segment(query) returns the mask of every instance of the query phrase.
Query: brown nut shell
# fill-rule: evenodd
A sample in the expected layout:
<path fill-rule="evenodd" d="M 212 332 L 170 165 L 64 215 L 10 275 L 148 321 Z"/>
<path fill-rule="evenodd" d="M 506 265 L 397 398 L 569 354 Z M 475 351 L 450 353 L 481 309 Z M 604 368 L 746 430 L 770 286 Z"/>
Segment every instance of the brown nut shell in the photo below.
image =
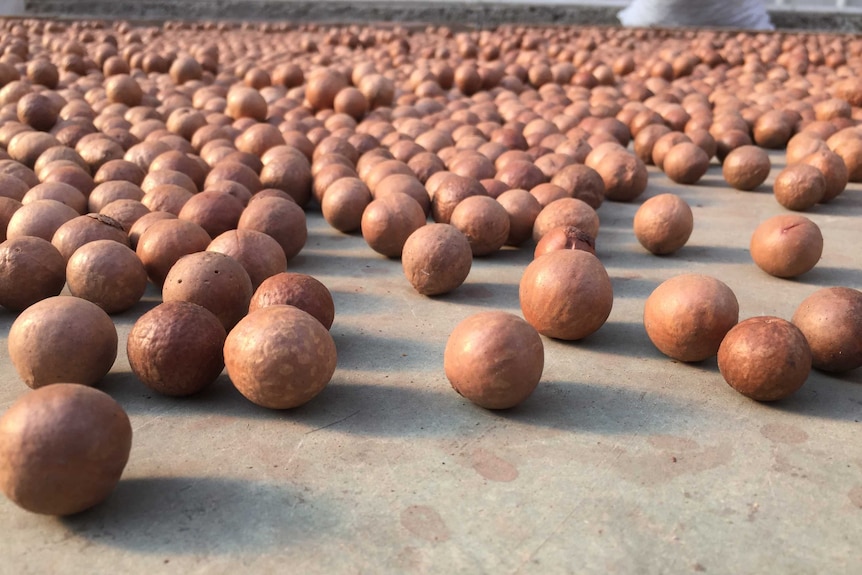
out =
<path fill-rule="evenodd" d="M 118 335 L 113 322 L 106 312 L 93 303 L 80 298 L 68 296 L 55 296 L 40 301 L 27 308 L 16 318 L 10 330 L 8 339 L 9 355 L 21 379 L 30 387 L 35 389 L 54 383 L 79 383 L 85 385 L 93 385 L 106 375 L 113 365 L 117 355 Z"/>
<path fill-rule="evenodd" d="M 744 145 L 733 149 L 725 157 L 722 166 L 722 173 L 726 182 L 736 189 L 746 191 L 754 190 L 765 181 L 769 174 L 771 167 L 771 163 L 768 153 L 758 146 L 750 145 Z"/>
<path fill-rule="evenodd" d="M 644 310 L 644 325 L 649 338 L 660 351 L 671 358 L 685 362 L 698 362 L 716 355 L 722 340 L 726 334 L 738 321 L 739 306 L 735 295 L 727 285 L 713 277 L 696 274 L 682 274 L 665 281 L 656 288 L 646 300 Z"/>
<path fill-rule="evenodd" d="M 168 301 L 158 305 L 140 317 L 133 326 L 129 334 L 127 344 L 127 354 L 132 371 L 147 387 L 165 395 L 176 396 L 185 396 L 197 393 L 215 381 L 224 368 L 223 353 L 226 331 L 220 320 L 206 308 L 187 301 Z"/>
<path fill-rule="evenodd" d="M 862 367 L 862 292 L 846 287 L 831 287 L 817 290 L 802 301 L 793 316 L 792 321 L 804 334 L 812 351 L 813 366 L 821 371 L 841 373 Z"/>
<path fill-rule="evenodd" d="M 655 196 L 644 202 L 634 215 L 633 228 L 636 237 L 643 247 L 653 254 L 660 255 L 670 254 L 682 248 L 688 240 L 693 230 L 694 221 L 691 209 L 685 201 L 677 195 L 668 193 Z"/>
<path fill-rule="evenodd" d="M 525 319 L 540 333 L 549 337 L 566 340 L 579 340 L 595 332 L 606 322 L 613 305 L 613 289 L 607 272 L 601 262 L 593 255 L 583 250 L 558 250 L 546 254 L 532 261 L 527 267 L 520 281 L 519 294 L 521 308 Z"/>
<path fill-rule="evenodd" d="M 793 214 L 782 214 L 768 219 L 761 223 L 752 234 L 750 245 L 751 256 L 756 265 L 767 273 L 776 277 L 789 278 L 801 275 L 812 269 L 818 262 L 822 254 L 824 243 L 822 234 L 817 224 L 804 216 Z"/>
<path fill-rule="evenodd" d="M 508 211 L 496 200 L 487 196 L 470 196 L 457 205 L 453 211 L 449 222 L 467 236 L 473 256 L 485 256 L 497 252 L 505 243 L 509 236 L 510 221 Z"/>
<path fill-rule="evenodd" d="M 224 348 L 224 356 L 227 372 L 235 387 L 248 399 L 258 405 L 273 409 L 286 409 L 300 406 L 308 402 L 324 389 L 334 373 L 337 361 L 337 354 L 334 341 L 328 330 L 314 317 L 296 307 L 287 305 L 274 305 L 259 309 L 242 319 L 228 335 Z"/>
<path fill-rule="evenodd" d="M 574 226 L 565 225 L 554 228 L 547 232 L 537 244 L 534 250 L 534 259 L 553 251 L 569 249 L 582 250 L 595 255 L 595 239 L 587 233 L 580 229 Z"/>
<path fill-rule="evenodd" d="M 212 251 L 202 251 L 183 256 L 173 265 L 167 275 L 162 290 L 163 301 L 185 301 L 194 303 L 207 309 L 217 317 L 227 332 L 249 311 L 249 303 L 253 292 L 251 279 L 243 266 L 236 260 L 228 255 Z"/>
<path fill-rule="evenodd" d="M 739 323 L 728 331 L 719 348 L 717 356 L 719 370 L 727 383 L 741 394 L 758 401 L 775 401 L 790 396 L 805 383 L 811 368 L 812 354 L 804 335 L 795 325 L 781 318 L 765 316 L 750 318 Z"/>
<path fill-rule="evenodd" d="M 461 395 L 478 405 L 487 409 L 507 409 L 519 404 L 532 393 L 540 381 L 544 366 L 544 350 L 542 341 L 537 331 L 521 318 L 509 313 L 498 311 L 487 311 L 470 316 L 458 324 L 448 338 L 444 354 L 444 371 L 453 388 Z"/>
<path fill-rule="evenodd" d="M 416 291 L 423 295 L 431 296 L 447 293 L 459 287 L 466 280 L 472 265 L 472 251 L 467 237 L 452 225 L 436 223 L 422 226 L 410 235 L 404 245 L 402 256 L 402 264 L 405 275 Z"/>
<path fill-rule="evenodd" d="M 249 314 L 261 308 L 273 305 L 291 305 L 308 313 L 317 319 L 325 328 L 330 329 L 334 320 L 335 314 L 334 302 L 330 292 L 323 283 L 308 275 L 299 273 L 283 272 L 266 279 L 253 294 L 249 307 Z"/>
<path fill-rule="evenodd" d="M 0 305 L 12 311 L 21 311 L 41 300 L 58 295 L 65 284 L 65 261 L 57 249 L 47 241 L 41 238 L 28 236 L 22 236 L 5 241 L 0 246 Z"/>
<path fill-rule="evenodd" d="M 87 243 L 78 248 L 69 259 L 65 269 L 69 291 L 72 295 L 93 302 L 110 314 L 124 311 L 135 305 L 141 298 L 145 292 L 148 280 L 146 270 L 137 255 L 128 246 L 112 240 L 103 239 Z"/>
<path fill-rule="evenodd" d="M 779 204 L 790 210 L 803 211 L 811 208 L 823 199 L 826 191 L 826 181 L 821 171 L 812 165 L 804 164 L 796 164 L 785 167 L 776 177 L 773 188 L 775 197 Z"/>
<path fill-rule="evenodd" d="M 83 385 L 58 383 L 26 394 L 14 403 L 0 418 L 0 490 L 20 507 L 35 513 L 63 516 L 78 513 L 103 501 L 109 496 L 118 482 L 128 460 L 132 439 L 132 428 L 128 417 L 120 405 L 104 392 Z"/>
<path fill-rule="evenodd" d="M 387 257 L 394 258 L 401 257 L 405 242 L 410 235 L 420 228 L 426 225 L 426 216 L 420 205 L 410 197 L 404 194 L 393 194 L 370 202 L 363 211 L 360 225 L 362 235 L 368 245 L 375 251 Z"/>

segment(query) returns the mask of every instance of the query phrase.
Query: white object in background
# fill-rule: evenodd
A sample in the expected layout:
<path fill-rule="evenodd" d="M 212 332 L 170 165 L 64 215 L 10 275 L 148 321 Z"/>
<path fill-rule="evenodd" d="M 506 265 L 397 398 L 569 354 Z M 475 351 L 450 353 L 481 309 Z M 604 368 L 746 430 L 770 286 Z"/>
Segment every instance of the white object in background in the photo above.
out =
<path fill-rule="evenodd" d="M 0 0 L 0 16 L 17 16 L 25 14 L 24 0 Z"/>
<path fill-rule="evenodd" d="M 618 13 L 619 21 L 626 26 L 699 26 L 765 30 L 773 28 L 763 0 L 722 0 L 714 1 L 686 0 L 634 0 L 628 7 Z"/>

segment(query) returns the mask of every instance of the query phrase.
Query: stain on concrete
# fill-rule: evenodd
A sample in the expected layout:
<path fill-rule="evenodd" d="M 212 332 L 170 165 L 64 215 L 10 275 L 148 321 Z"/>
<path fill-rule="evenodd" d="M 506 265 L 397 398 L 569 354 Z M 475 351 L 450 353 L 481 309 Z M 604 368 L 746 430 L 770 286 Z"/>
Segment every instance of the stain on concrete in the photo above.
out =
<path fill-rule="evenodd" d="M 848 493 L 848 497 L 853 505 L 862 510 L 862 485 L 858 485 L 850 490 Z"/>
<path fill-rule="evenodd" d="M 473 451 L 470 458 L 473 469 L 483 477 L 491 481 L 504 482 L 511 482 L 518 478 L 519 473 L 516 467 L 511 463 L 499 457 L 487 450 L 480 448 Z"/>
<path fill-rule="evenodd" d="M 415 505 L 407 508 L 401 513 L 401 522 L 404 527 L 414 535 L 431 542 L 440 542 L 447 541 L 450 537 L 450 533 L 448 528 L 442 518 L 436 510 L 431 507 L 423 505 Z"/>
<path fill-rule="evenodd" d="M 698 474 L 729 464 L 733 457 L 733 446 L 729 443 L 702 446 L 685 438 L 668 436 L 661 438 L 652 438 L 650 444 L 654 447 L 657 440 L 662 447 L 658 447 L 654 450 L 642 451 L 631 451 L 619 446 L 613 448 L 612 466 L 623 479 L 645 486 L 662 485 L 679 477 Z"/>
<path fill-rule="evenodd" d="M 806 442 L 809 438 L 808 434 L 799 427 L 791 425 L 776 423 L 771 423 L 765 425 L 760 428 L 760 433 L 766 438 L 776 443 L 791 444 L 800 444 Z"/>
<path fill-rule="evenodd" d="M 689 451 L 698 449 L 701 446 L 695 441 L 688 438 L 670 435 L 655 435 L 647 439 L 648 443 L 655 448 L 664 451 Z"/>

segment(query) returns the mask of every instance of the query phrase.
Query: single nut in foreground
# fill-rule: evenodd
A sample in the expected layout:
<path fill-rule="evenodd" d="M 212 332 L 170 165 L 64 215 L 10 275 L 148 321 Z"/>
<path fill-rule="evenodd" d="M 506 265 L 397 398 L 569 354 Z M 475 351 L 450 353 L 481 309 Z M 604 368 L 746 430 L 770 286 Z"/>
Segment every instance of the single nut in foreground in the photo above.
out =
<path fill-rule="evenodd" d="M 670 254 L 678 250 L 686 244 L 693 230 L 693 215 L 690 207 L 683 199 L 674 194 L 667 193 L 658 195 L 646 200 L 636 212 L 633 222 L 633 229 L 636 237 L 642 246 L 652 253 L 658 255 Z"/>
<path fill-rule="evenodd" d="M 288 409 L 305 404 L 321 392 L 330 380 L 336 368 L 337 354 L 334 341 L 328 330 L 313 316 L 293 306 L 287 305 L 273 305 L 252 312 L 240 321 L 228 335 L 224 347 L 224 360 L 229 377 L 239 392 L 255 404 L 272 409 Z"/>
<path fill-rule="evenodd" d="M 453 388 L 461 395 L 479 406 L 489 409 L 507 409 L 519 404 L 532 393 L 540 381 L 544 365 L 544 351 L 541 337 L 531 325 L 513 314 L 497 311 L 489 311 L 472 315 L 458 324 L 449 337 L 444 354 L 444 371 Z"/>
<path fill-rule="evenodd" d="M 719 370 L 727 383 L 741 394 L 758 401 L 775 401 L 789 396 L 803 385 L 809 374 L 812 362 L 812 354 L 805 337 L 799 329 L 791 323 L 780 318 L 765 316 L 746 319 L 735 326 L 726 334 L 719 348 L 717 358 Z"/>
<path fill-rule="evenodd" d="M 422 226 L 410 235 L 404 245 L 402 256 L 402 264 L 405 275 L 416 291 L 425 296 L 439 295 L 452 291 L 461 285 L 466 279 L 472 266 L 472 252 L 467 236 L 450 224 L 435 223 Z"/>
<path fill-rule="evenodd" d="M 841 373 L 862 367 L 862 292 L 848 287 L 831 287 L 817 290 L 802 301 L 793 316 L 792 321 L 804 334 L 812 351 L 813 365 L 818 370 L 829 372 Z"/>
<path fill-rule="evenodd" d="M 807 164 L 794 164 L 783 169 L 776 177 L 773 187 L 775 197 L 779 204 L 788 209 L 796 211 L 803 211 L 811 208 L 823 199 L 826 191 L 826 181 L 821 171 L 815 167 Z"/>
<path fill-rule="evenodd" d="M 167 301 L 157 306 L 140 317 L 130 331 L 127 342 L 127 355 L 131 369 L 146 386 L 162 394 L 173 396 L 187 396 L 198 392 L 215 381 L 225 367 L 222 354 L 226 331 L 218 317 L 206 308 L 188 301 Z"/>
<path fill-rule="evenodd" d="M 8 340 L 9 356 L 21 379 L 30 387 L 35 389 L 54 383 L 78 383 L 86 385 L 93 385 L 106 375 L 116 361 L 118 342 L 118 337 L 115 325 L 107 313 L 94 303 L 73 296 L 56 296 L 42 300 L 25 309 L 16 319 L 10 328 Z"/>
<path fill-rule="evenodd" d="M 727 285 L 713 277 L 697 274 L 683 274 L 667 280 L 658 286 L 646 300 L 644 310 L 644 326 L 651 341 L 662 353 L 674 359 L 685 362 L 696 362 L 704 360 L 717 354 L 721 342 L 727 333 L 738 321 L 739 306 L 735 295 Z"/>
<path fill-rule="evenodd" d="M 743 145 L 731 150 L 724 159 L 722 166 L 722 171 L 725 181 L 735 189 L 745 191 L 753 191 L 767 179 L 771 168 L 771 163 L 768 153 L 757 145 Z"/>
<path fill-rule="evenodd" d="M 793 214 L 782 214 L 765 220 L 755 229 L 750 242 L 750 251 L 753 261 L 765 272 L 776 277 L 791 278 L 804 274 L 816 266 L 821 257 L 824 243 L 821 231 L 815 223 L 804 216 Z"/>
<path fill-rule="evenodd" d="M 519 300 L 524 317 L 541 335 L 564 340 L 579 340 L 595 332 L 606 322 L 613 305 L 613 288 L 606 270 L 599 260 L 593 255 L 583 250 L 558 250 L 546 254 L 534 260 L 527 267 L 519 284 Z"/>
<path fill-rule="evenodd" d="M 35 513 L 63 516 L 80 512 L 105 500 L 117 484 L 128 460 L 132 438 L 132 429 L 128 417 L 119 404 L 104 392 L 79 384 L 57 383 L 28 393 L 16 401 L 0 418 L 0 490 L 18 506 Z"/>

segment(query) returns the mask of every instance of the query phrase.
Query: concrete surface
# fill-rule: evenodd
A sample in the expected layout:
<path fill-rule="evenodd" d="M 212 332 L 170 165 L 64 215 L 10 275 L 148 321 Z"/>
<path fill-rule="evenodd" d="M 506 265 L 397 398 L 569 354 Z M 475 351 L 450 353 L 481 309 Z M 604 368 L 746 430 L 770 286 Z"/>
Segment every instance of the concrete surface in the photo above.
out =
<path fill-rule="evenodd" d="M 793 398 L 771 405 L 752 402 L 725 385 L 713 360 L 689 366 L 662 356 L 648 341 L 641 322 L 644 299 L 662 281 L 680 272 L 702 272 L 724 279 L 737 293 L 743 318 L 766 313 L 789 318 L 802 298 L 824 285 L 862 286 L 860 235 L 862 188 L 855 184 L 838 199 L 807 214 L 822 227 L 827 246 L 816 269 L 793 282 L 769 277 L 752 264 L 747 248 L 751 232 L 762 219 L 782 212 L 766 185 L 751 194 L 725 188 L 716 164 L 698 186 L 680 187 L 653 170 L 647 193 L 634 204 L 603 204 L 597 251 L 613 279 L 616 300 L 608 324 L 581 343 L 546 340 L 546 368 L 539 388 L 520 408 L 491 413 L 471 405 L 451 389 L 442 370 L 442 354 L 449 332 L 465 316 L 490 307 L 519 313 L 518 282 L 533 245 L 476 261 L 465 284 L 449 295 L 431 299 L 414 293 L 397 262 L 373 254 L 361 238 L 333 232 L 317 214 L 309 214 L 310 237 L 305 251 L 288 267 L 320 278 L 333 291 L 338 313 L 332 329 L 339 352 L 338 368 L 328 389 L 303 408 L 278 413 L 254 406 L 236 392 L 225 375 L 199 396 L 176 400 L 151 393 L 131 375 L 124 352 L 101 387 L 128 409 L 135 430 L 131 459 L 118 489 L 104 505 L 66 519 L 32 515 L 0 500 L 0 572 L 13 574 L 204 573 L 712 573 L 852 574 L 862 572 L 862 441 L 862 369 L 838 378 L 816 372 Z M 643 198 L 673 189 L 693 205 L 696 224 L 690 243 L 673 257 L 654 257 L 639 247 L 631 231 L 632 216 Z M 26 391 L 8 361 L 4 336 L 0 350 L 0 410 Z M 122 347 L 134 319 L 159 301 L 154 292 L 130 312 L 116 317 Z M 0 331 L 6 334 L 14 316 L 1 312 Z"/>
<path fill-rule="evenodd" d="M 480 28 L 515 22 L 529 24 L 620 25 L 616 15 L 621 6 L 590 6 L 588 2 L 570 2 L 550 0 L 531 3 L 520 0 L 494 0 L 488 1 L 438 0 L 427 2 L 420 0 L 376 0 L 300 2 L 295 0 L 192 0 L 188 1 L 150 0 L 24 0 L 27 14 L 35 16 L 73 18 L 141 19 L 158 20 L 170 19 L 187 20 L 211 19 L 276 20 L 287 20 L 299 22 L 374 22 L 381 21 L 454 23 Z M 862 31 L 862 15 L 857 8 L 853 13 L 826 12 L 788 5 L 770 10 L 771 22 L 780 29 L 831 30 L 851 33 Z"/>

